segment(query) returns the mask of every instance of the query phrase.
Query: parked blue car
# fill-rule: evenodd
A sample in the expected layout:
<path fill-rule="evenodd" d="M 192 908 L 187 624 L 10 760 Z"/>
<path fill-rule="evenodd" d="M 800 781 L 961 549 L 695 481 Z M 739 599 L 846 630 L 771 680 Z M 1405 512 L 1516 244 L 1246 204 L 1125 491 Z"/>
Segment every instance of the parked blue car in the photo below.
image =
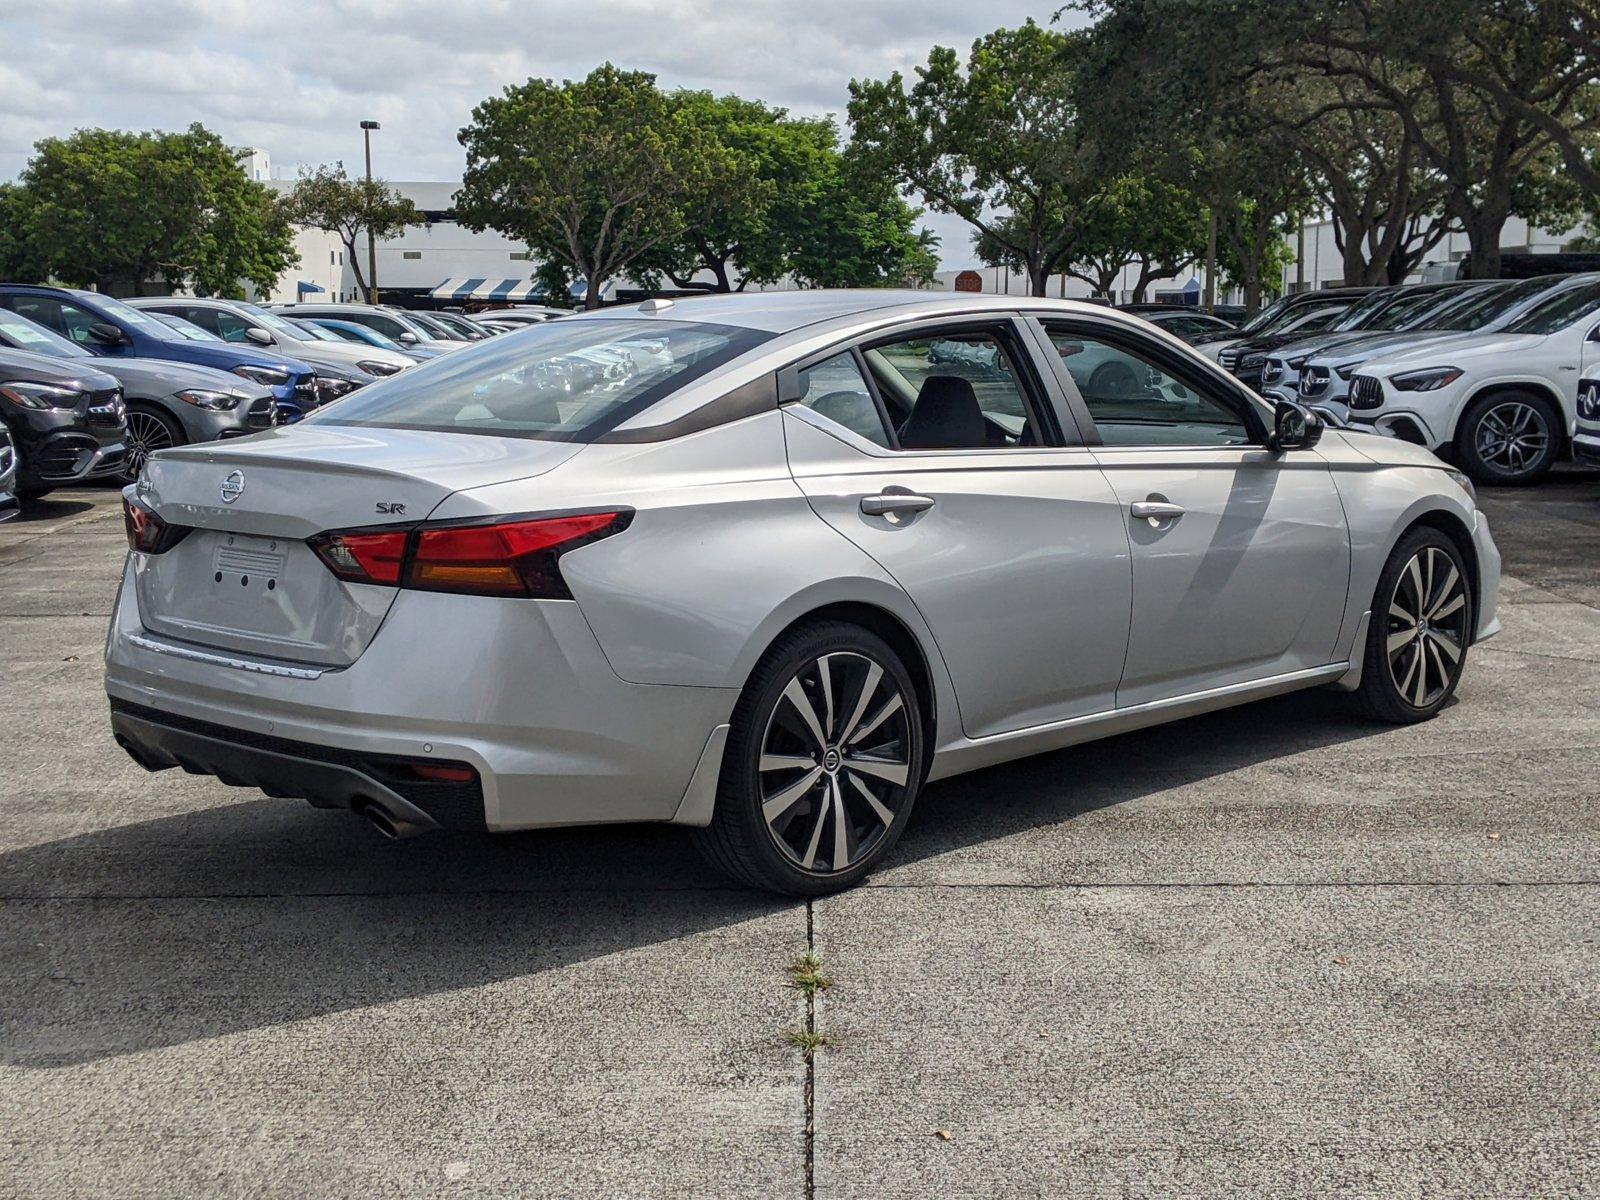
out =
<path fill-rule="evenodd" d="M 0 305 L 61 335 L 101 356 L 158 359 L 187 363 L 226 371 L 270 389 L 277 401 L 279 420 L 286 423 L 300 418 L 316 406 L 315 370 L 303 362 L 244 344 L 190 340 L 151 315 L 105 295 L 84 290 L 35 285 L 0 284 Z"/>

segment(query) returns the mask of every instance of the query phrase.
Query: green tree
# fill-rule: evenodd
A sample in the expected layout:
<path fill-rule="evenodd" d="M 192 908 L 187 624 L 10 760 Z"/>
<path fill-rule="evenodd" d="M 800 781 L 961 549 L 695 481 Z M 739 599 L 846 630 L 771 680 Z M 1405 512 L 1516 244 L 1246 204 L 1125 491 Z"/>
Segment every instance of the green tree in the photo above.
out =
<path fill-rule="evenodd" d="M 284 203 L 294 223 L 336 234 L 344 245 L 346 262 L 353 268 L 359 291 L 371 297 L 371 283 L 363 270 L 366 259 L 357 244 L 365 241 L 368 230 L 375 239 L 391 238 L 424 221 L 414 204 L 382 180 L 351 179 L 341 162 L 304 170 Z"/>
<path fill-rule="evenodd" d="M 534 254 L 587 284 L 586 306 L 599 307 L 604 284 L 695 227 L 709 227 L 719 208 L 735 209 L 734 198 L 760 190 L 760 182 L 749 160 L 726 147 L 684 106 L 660 92 L 652 74 L 622 71 L 607 63 L 579 82 L 532 79 L 474 107 L 471 123 L 459 132 L 468 162 L 456 206 L 458 218 L 470 229 L 492 228 L 526 243 Z"/>
<path fill-rule="evenodd" d="M 141 292 L 158 280 L 170 287 L 188 286 L 219 294 L 238 295 L 242 280 L 267 289 L 296 261 L 292 231 L 282 207 L 267 187 L 246 178 L 236 153 L 197 123 L 182 133 L 81 130 L 67 138 L 41 140 L 20 179 L 28 214 L 26 233 L 28 262 L 36 271 L 75 285 Z"/>
<path fill-rule="evenodd" d="M 755 171 L 755 185 L 717 198 L 701 221 L 642 260 L 635 272 L 650 278 L 663 277 L 678 288 L 726 292 L 790 277 L 815 286 L 868 286 L 918 277 L 927 271 L 927 250 L 913 228 L 918 212 L 900 198 L 892 184 L 851 162 L 840 152 L 838 132 L 831 119 L 796 118 L 754 100 L 683 91 L 673 96 L 690 118 Z M 700 272 L 710 273 L 710 280 L 696 280 Z"/>
<path fill-rule="evenodd" d="M 849 110 L 853 149 L 882 176 L 922 197 L 931 209 L 960 216 L 997 252 L 1025 270 L 1032 294 L 1044 295 L 1049 276 L 1074 257 L 1080 228 L 1098 192 L 1079 133 L 1073 83 L 1080 37 L 1046 29 L 1030 21 L 1017 29 L 996 31 L 974 43 L 964 73 L 955 50 L 936 46 L 909 91 L 898 72 L 885 81 L 851 81 Z"/>
<path fill-rule="evenodd" d="M 1098 295 L 1109 296 L 1123 269 L 1138 266 L 1133 291 L 1134 302 L 1144 302 L 1149 285 L 1159 279 L 1174 277 L 1197 261 L 1206 250 L 1206 208 L 1188 189 L 1152 175 L 1125 175 L 1107 181 L 1102 200 L 1081 232 L 1077 254 L 1066 273 L 1089 284 Z"/>
<path fill-rule="evenodd" d="M 47 277 L 48 271 L 35 254 L 31 228 L 34 204 L 33 192 L 17 184 L 4 182 L 0 187 L 0 279 L 23 282 L 35 281 Z"/>

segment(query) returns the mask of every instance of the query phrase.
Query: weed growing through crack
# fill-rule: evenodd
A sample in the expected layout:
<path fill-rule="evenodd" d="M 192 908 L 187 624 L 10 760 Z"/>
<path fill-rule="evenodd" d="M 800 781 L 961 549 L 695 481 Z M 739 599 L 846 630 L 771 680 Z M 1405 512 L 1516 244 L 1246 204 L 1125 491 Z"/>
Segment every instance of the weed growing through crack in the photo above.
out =
<path fill-rule="evenodd" d="M 800 1049 L 808 1056 L 816 1049 L 829 1043 L 829 1039 L 826 1035 L 811 1029 L 791 1030 L 787 1035 L 788 1044 L 794 1047 Z"/>
<path fill-rule="evenodd" d="M 813 996 L 819 991 L 828 989 L 832 984 L 832 980 L 823 974 L 821 961 L 814 951 L 808 950 L 795 958 L 788 968 L 792 986 L 809 996 Z"/>

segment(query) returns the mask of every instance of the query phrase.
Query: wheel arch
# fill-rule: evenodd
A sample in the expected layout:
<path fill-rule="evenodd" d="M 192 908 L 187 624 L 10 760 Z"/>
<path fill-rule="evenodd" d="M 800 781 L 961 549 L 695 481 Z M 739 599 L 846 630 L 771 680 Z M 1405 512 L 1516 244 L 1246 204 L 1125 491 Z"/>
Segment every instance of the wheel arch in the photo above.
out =
<path fill-rule="evenodd" d="M 1482 384 L 1468 394 L 1458 410 L 1448 443 L 1452 450 L 1456 448 L 1462 435 L 1464 419 L 1472 406 L 1482 399 L 1514 394 L 1531 394 L 1547 402 L 1556 416 L 1556 433 L 1560 442 L 1557 448 L 1558 459 L 1566 454 L 1569 446 L 1568 421 L 1562 399 L 1555 387 L 1544 378 L 1522 378 L 1518 379 L 1501 379 Z"/>
<path fill-rule="evenodd" d="M 195 432 L 190 426 L 179 404 L 172 403 L 169 397 L 153 395 L 148 393 L 128 394 L 125 390 L 124 397 L 125 404 L 130 410 L 139 409 L 160 414 L 168 418 L 176 425 L 186 442 L 197 440 Z"/>
<path fill-rule="evenodd" d="M 1472 532 L 1458 514 L 1444 508 L 1431 508 L 1418 513 L 1397 532 L 1387 553 L 1392 554 L 1394 548 L 1405 535 L 1415 529 L 1426 527 L 1439 531 L 1455 545 L 1466 565 L 1475 623 L 1481 596 L 1481 570 Z"/>
<path fill-rule="evenodd" d="M 751 663 L 750 670 L 782 638 L 799 627 L 824 621 L 840 621 L 861 627 L 884 640 L 901 659 L 912 679 L 921 711 L 924 736 L 924 771 L 931 763 L 938 740 L 939 722 L 947 707 L 941 700 L 940 676 L 936 675 L 934 663 L 918 634 L 901 615 L 882 605 L 865 600 L 847 599 L 822 603 L 796 615 L 780 628 L 773 631 Z"/>

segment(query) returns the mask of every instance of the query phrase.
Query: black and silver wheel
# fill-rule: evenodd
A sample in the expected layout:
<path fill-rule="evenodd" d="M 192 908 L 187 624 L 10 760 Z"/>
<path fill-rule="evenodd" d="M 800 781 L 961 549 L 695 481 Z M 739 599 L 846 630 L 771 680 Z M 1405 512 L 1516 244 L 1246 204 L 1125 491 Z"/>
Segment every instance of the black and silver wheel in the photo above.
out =
<path fill-rule="evenodd" d="M 1544 475 L 1553 464 L 1561 443 L 1560 419 L 1546 399 L 1529 392 L 1505 392 L 1475 400 L 1462 416 L 1457 439 L 1457 452 L 1464 469 L 1479 483 L 1512 485 L 1532 483 Z"/>
<path fill-rule="evenodd" d="M 1473 605 L 1467 568 L 1455 543 L 1438 530 L 1419 527 L 1402 538 L 1381 575 L 1374 602 L 1358 699 L 1371 717 L 1404 724 L 1427 719 L 1439 711 L 1453 694 L 1461 676 L 1473 630 Z"/>
<path fill-rule="evenodd" d="M 736 707 L 723 764 L 717 807 L 711 825 L 697 834 L 697 843 L 711 864 L 742 883 L 794 895 L 816 895 L 851 885 L 866 875 L 898 838 L 910 813 L 922 776 L 922 725 L 915 689 L 899 656 L 878 637 L 854 625 L 830 622 L 798 630 L 778 642 L 757 668 Z"/>
<path fill-rule="evenodd" d="M 181 428 L 175 420 L 158 410 L 142 407 L 129 407 L 127 416 L 128 432 L 126 443 L 127 452 L 124 461 L 121 477 L 126 483 L 136 480 L 150 454 L 158 450 L 184 444 L 186 439 Z"/>

